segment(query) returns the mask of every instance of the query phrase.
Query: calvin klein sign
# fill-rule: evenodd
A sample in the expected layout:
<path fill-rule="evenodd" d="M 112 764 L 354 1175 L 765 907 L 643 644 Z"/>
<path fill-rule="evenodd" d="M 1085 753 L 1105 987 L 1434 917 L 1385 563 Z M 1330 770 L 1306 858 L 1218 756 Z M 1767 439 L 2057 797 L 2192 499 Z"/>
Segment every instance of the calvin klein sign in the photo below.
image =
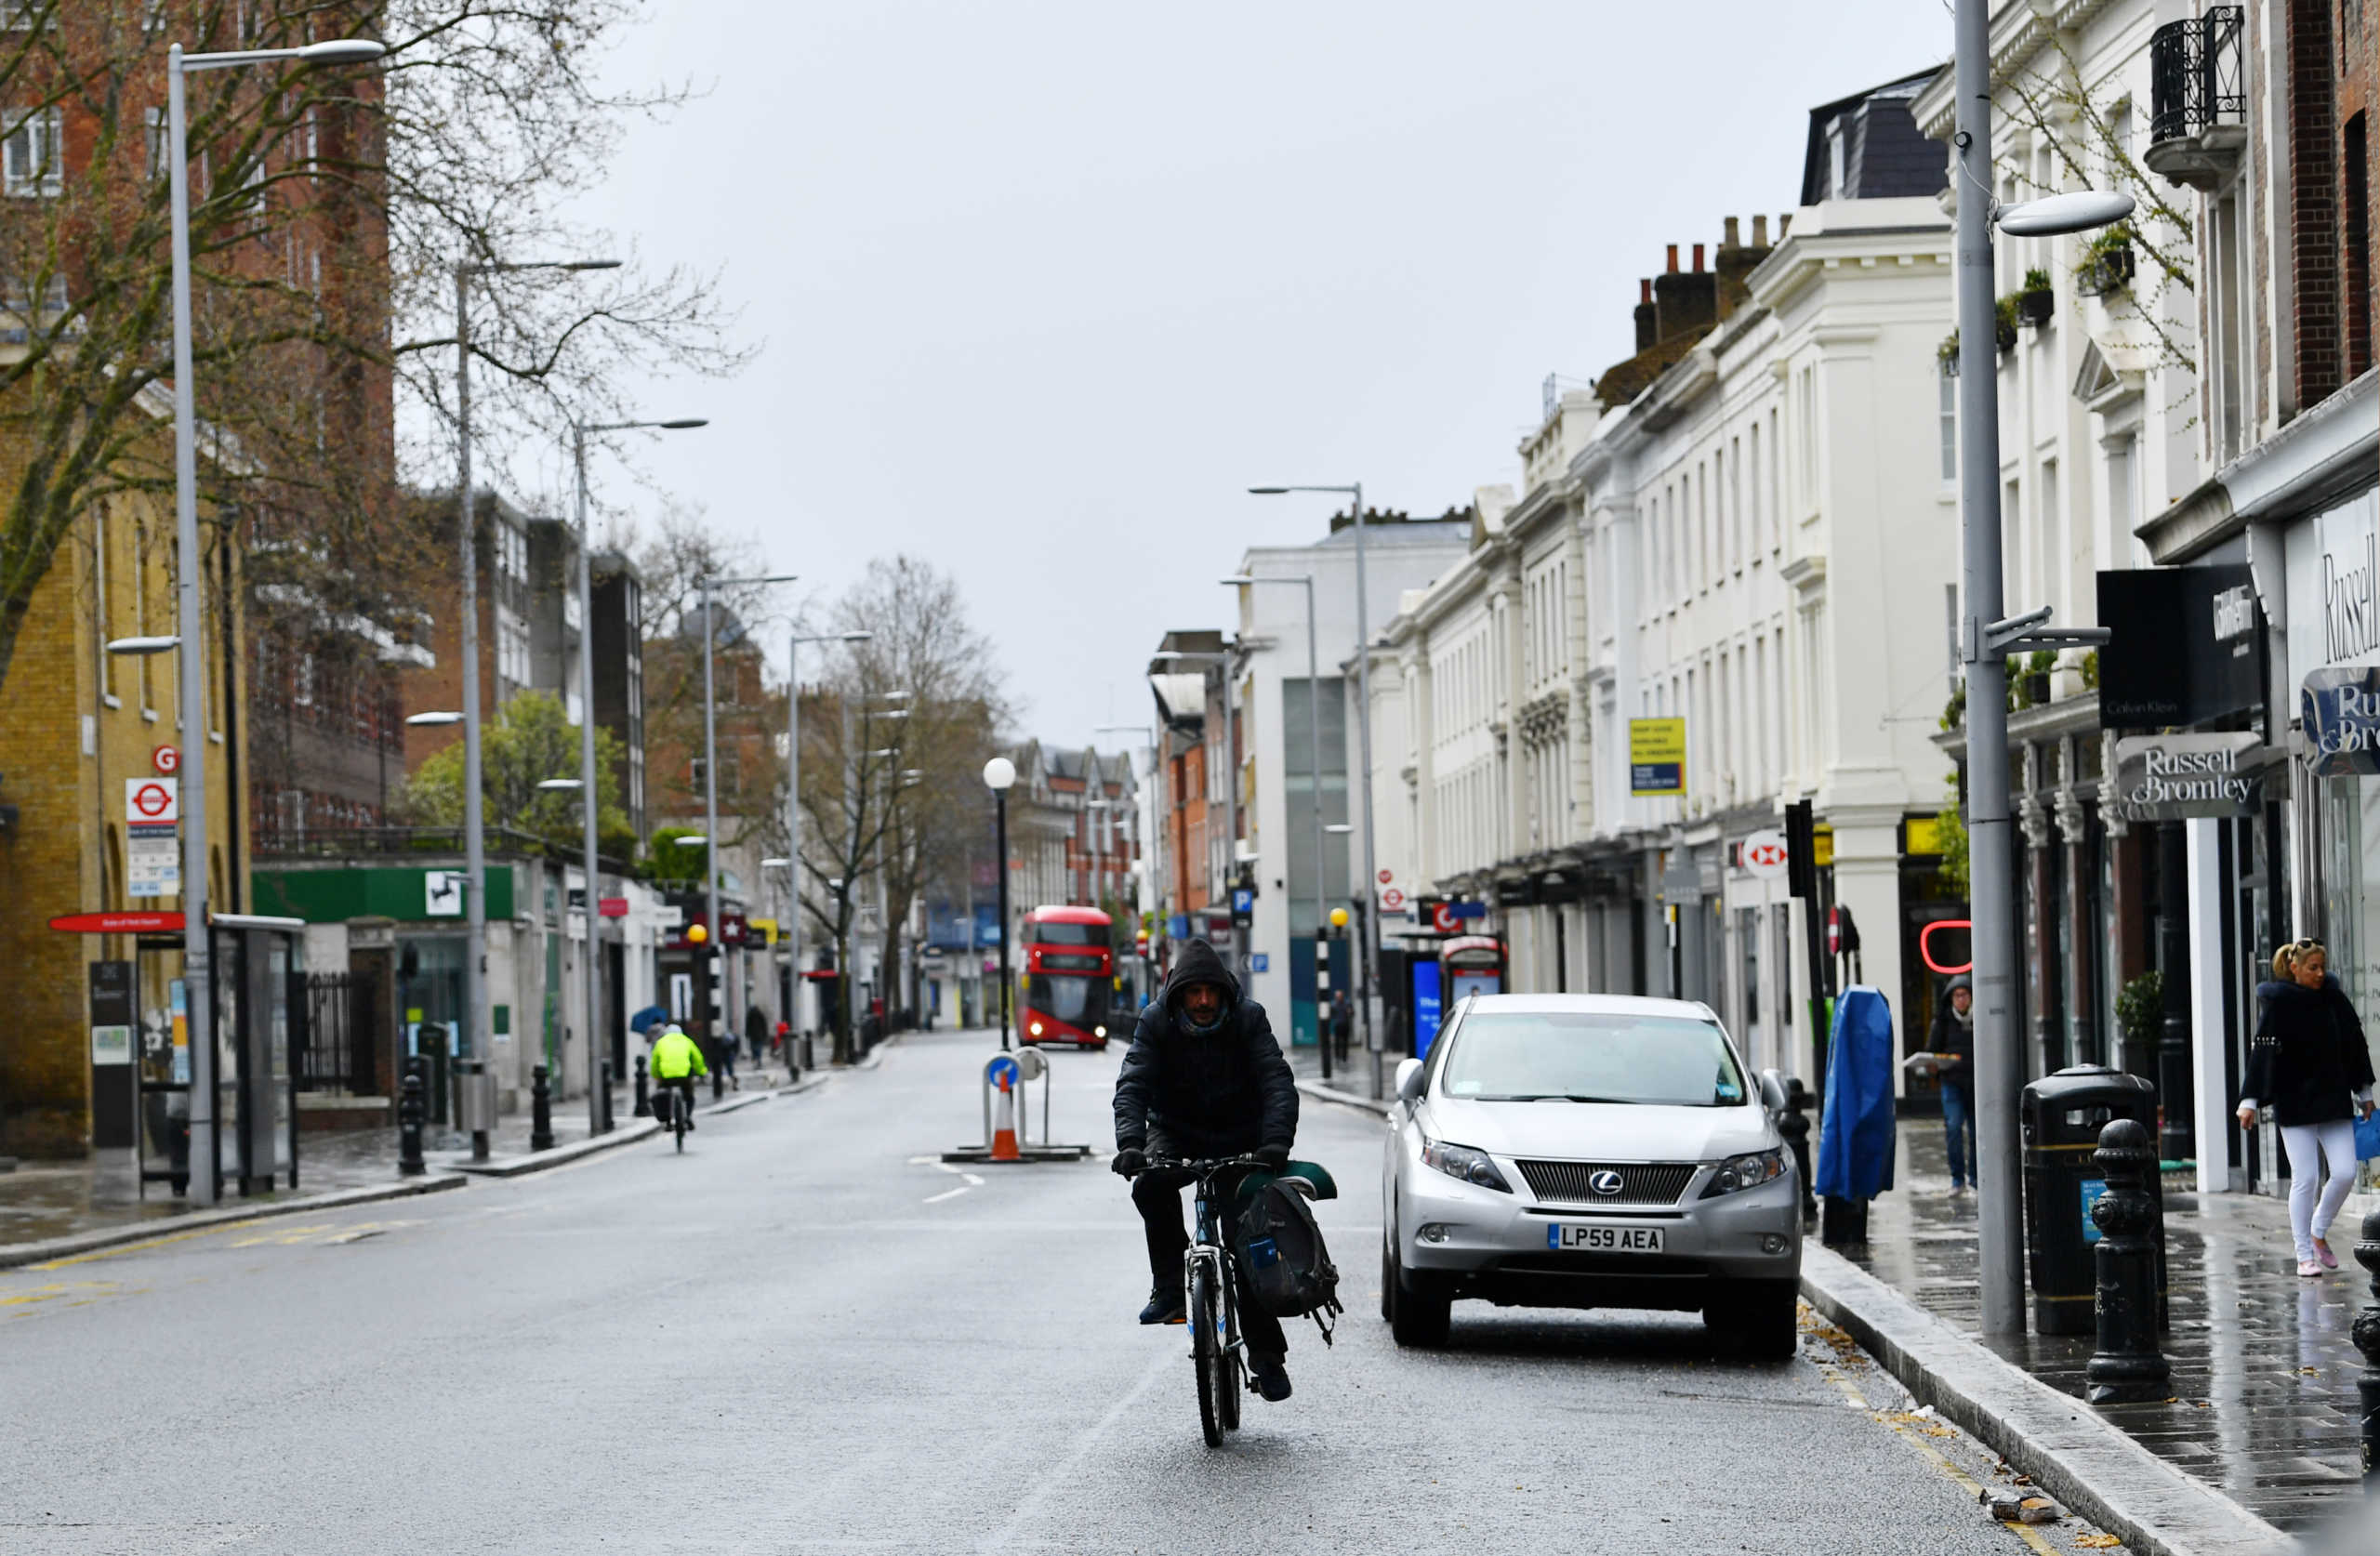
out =
<path fill-rule="evenodd" d="M 2097 618 L 2113 635 L 2099 655 L 2099 710 L 2102 728 L 2119 731 L 2199 725 L 2255 709 L 2262 704 L 2263 622 L 2249 569 L 2241 563 L 2102 572 L 2097 577 Z"/>
<path fill-rule="evenodd" d="M 2325 549 L 2320 558 L 2325 649 L 2325 660 L 2334 663 L 2366 657 L 2380 650 L 2380 600 L 2375 600 L 2375 574 L 2380 574 L 2374 533 L 2367 531 L 2350 544 L 2344 555 Z"/>
<path fill-rule="evenodd" d="M 2250 732 L 2201 734 L 2167 734 L 2121 739 L 2117 742 L 2114 790 L 2109 802 L 2128 821 L 2139 822 L 2238 816 L 2252 813 L 2262 792 L 2260 772 L 2242 770 L 2260 745 L 2259 736 Z"/>

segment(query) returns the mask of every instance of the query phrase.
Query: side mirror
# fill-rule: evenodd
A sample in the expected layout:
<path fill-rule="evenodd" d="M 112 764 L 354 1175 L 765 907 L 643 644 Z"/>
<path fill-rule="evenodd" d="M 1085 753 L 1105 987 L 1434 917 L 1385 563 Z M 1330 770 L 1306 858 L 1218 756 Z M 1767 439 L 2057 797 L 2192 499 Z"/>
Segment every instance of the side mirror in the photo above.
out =
<path fill-rule="evenodd" d="M 1420 1059 L 1408 1057 L 1400 1062 L 1395 1072 L 1395 1091 L 1400 1100 L 1408 1103 L 1417 1102 L 1421 1096 L 1423 1086 L 1423 1063 Z"/>
<path fill-rule="evenodd" d="M 1763 1106 L 1772 1118 L 1781 1116 L 1786 1110 L 1788 1095 L 1786 1087 L 1778 1070 L 1771 1068 L 1760 1072 L 1758 1083 L 1759 1095 Z"/>

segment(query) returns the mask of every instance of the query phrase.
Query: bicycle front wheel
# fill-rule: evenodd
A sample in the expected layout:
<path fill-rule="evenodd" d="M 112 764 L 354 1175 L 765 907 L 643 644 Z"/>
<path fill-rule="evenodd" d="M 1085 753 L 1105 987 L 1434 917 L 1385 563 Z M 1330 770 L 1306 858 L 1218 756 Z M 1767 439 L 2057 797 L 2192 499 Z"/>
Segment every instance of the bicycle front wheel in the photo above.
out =
<path fill-rule="evenodd" d="M 1236 1295 L 1227 1276 L 1221 1295 L 1215 1389 L 1221 1407 L 1222 1424 L 1225 1431 L 1236 1431 L 1240 1424 L 1241 1395 L 1245 1392 Z"/>
<path fill-rule="evenodd" d="M 1202 1435 L 1209 1447 L 1221 1447 L 1224 1427 L 1223 1414 L 1225 1392 L 1218 1386 L 1222 1374 L 1220 1355 L 1223 1350 L 1218 1322 L 1217 1294 L 1210 1272 L 1202 1266 L 1191 1277 L 1186 1315 L 1192 1337 L 1192 1356 L 1196 1376 Z"/>

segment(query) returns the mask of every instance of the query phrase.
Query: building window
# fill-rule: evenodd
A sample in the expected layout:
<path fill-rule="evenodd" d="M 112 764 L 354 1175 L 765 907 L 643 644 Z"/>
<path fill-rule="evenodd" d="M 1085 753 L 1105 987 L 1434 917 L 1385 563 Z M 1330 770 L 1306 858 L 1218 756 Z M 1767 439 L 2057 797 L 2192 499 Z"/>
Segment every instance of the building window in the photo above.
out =
<path fill-rule="evenodd" d="M 0 116 L 0 193 L 20 197 L 45 197 L 61 194 L 63 186 L 62 109 L 55 107 L 9 111 Z"/>
<path fill-rule="evenodd" d="M 1956 377 L 1949 361 L 1937 363 L 1937 397 L 1939 438 L 1940 479 L 1945 487 L 1955 485 L 1957 478 L 1957 410 Z"/>
<path fill-rule="evenodd" d="M 2359 112 L 2347 121 L 2343 132 L 2343 164 L 2345 171 L 2345 253 L 2344 257 L 2346 376 L 2352 380 L 2370 369 L 2373 363 L 2373 277 L 2371 244 L 2371 193 L 2367 127 L 2369 112 Z"/>

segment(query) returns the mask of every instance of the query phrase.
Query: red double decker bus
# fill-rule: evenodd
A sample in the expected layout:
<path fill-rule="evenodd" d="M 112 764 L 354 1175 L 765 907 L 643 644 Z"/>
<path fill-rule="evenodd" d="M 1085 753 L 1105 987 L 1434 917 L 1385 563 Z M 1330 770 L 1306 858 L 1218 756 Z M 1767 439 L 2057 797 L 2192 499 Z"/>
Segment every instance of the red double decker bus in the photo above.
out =
<path fill-rule="evenodd" d="M 1106 1047 L 1114 971 L 1109 915 L 1089 907 L 1042 906 L 1028 912 L 1024 921 L 1020 1009 L 1021 1041 L 1029 1044 L 1068 1043 L 1098 1049 Z"/>

